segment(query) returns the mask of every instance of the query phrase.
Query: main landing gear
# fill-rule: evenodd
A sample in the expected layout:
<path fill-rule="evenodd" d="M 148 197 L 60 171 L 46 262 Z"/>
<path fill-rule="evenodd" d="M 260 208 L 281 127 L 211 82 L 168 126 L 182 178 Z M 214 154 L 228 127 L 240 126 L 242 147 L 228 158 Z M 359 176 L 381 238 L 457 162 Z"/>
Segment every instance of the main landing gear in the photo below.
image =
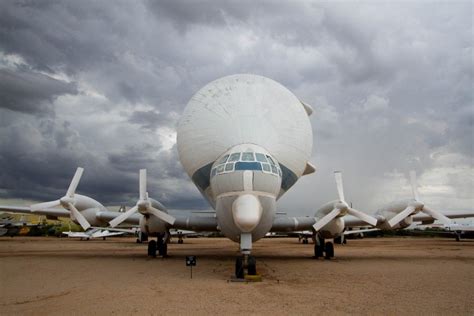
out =
<path fill-rule="evenodd" d="M 242 256 L 236 258 L 235 269 L 235 277 L 238 279 L 244 279 L 246 275 L 257 275 L 256 266 L 256 258 L 250 255 L 252 247 L 252 237 L 250 233 L 242 233 L 240 239 L 240 249 Z"/>
<path fill-rule="evenodd" d="M 168 234 L 166 233 L 159 233 L 157 239 L 157 241 L 151 239 L 148 243 L 148 256 L 153 258 L 157 256 L 157 252 L 158 250 L 158 255 L 163 257 L 164 258 L 168 256 L 167 254 L 167 250 Z"/>
<path fill-rule="evenodd" d="M 314 258 L 317 259 L 321 257 L 323 257 L 326 259 L 330 259 L 334 257 L 334 245 L 333 240 L 329 240 L 325 241 L 323 238 L 317 237 L 316 240 L 314 247 Z"/>

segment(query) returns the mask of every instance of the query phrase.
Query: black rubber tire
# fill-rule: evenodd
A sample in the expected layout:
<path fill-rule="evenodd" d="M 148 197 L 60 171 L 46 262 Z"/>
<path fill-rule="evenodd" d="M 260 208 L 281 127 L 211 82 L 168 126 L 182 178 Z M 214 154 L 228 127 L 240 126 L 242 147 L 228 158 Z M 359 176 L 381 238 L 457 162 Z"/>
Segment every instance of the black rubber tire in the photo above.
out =
<path fill-rule="evenodd" d="M 168 256 L 167 251 L 167 245 L 168 245 L 166 241 L 164 241 L 161 246 L 161 255 L 162 257 L 166 257 Z"/>
<path fill-rule="evenodd" d="M 238 257 L 236 258 L 235 269 L 235 277 L 238 279 L 243 279 L 244 277 L 244 272 L 243 259 L 242 257 Z"/>
<path fill-rule="evenodd" d="M 150 240 L 148 243 L 148 256 L 151 257 L 156 257 L 157 245 L 156 241 L 154 240 Z"/>
<path fill-rule="evenodd" d="M 255 275 L 257 274 L 256 269 L 256 258 L 253 256 L 249 256 L 248 259 L 248 268 L 247 266 L 248 275 Z"/>
<path fill-rule="evenodd" d="M 326 242 L 325 245 L 325 259 L 329 259 L 334 257 L 334 244 L 331 242 Z"/>
<path fill-rule="evenodd" d="M 163 254 L 163 238 L 162 234 L 158 234 L 157 241 L 157 248 L 159 256 L 162 256 Z"/>
<path fill-rule="evenodd" d="M 324 256 L 324 251 L 323 247 L 317 244 L 317 243 L 315 244 L 314 245 L 314 256 L 315 258 L 319 258 Z"/>

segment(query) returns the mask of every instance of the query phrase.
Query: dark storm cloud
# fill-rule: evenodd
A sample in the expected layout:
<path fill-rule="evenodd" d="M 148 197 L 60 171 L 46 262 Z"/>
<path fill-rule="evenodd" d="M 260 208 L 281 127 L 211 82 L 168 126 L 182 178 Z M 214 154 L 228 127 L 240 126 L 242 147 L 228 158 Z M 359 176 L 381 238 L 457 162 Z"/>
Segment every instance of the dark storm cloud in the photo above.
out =
<path fill-rule="evenodd" d="M 134 111 L 128 120 L 131 123 L 140 125 L 143 129 L 154 131 L 159 127 L 169 125 L 170 120 L 166 118 L 161 114 L 152 110 L 147 111 Z"/>
<path fill-rule="evenodd" d="M 389 175 L 415 169 L 421 174 L 439 173 L 447 166 L 472 160 L 473 111 L 472 22 L 472 2 L 440 3 L 337 3 L 290 1 L 140 1 L 136 2 L 76 1 L 3 1 L 0 5 L 0 162 L 5 171 L 0 176 L 0 192 L 7 192 L 2 196 L 47 200 L 59 197 L 67 187 L 76 167 L 81 165 L 86 169 L 80 191 L 105 203 L 134 203 L 138 190 L 138 169 L 148 168 L 150 192 L 172 208 L 206 208 L 205 203 L 182 170 L 171 135 L 180 113 L 191 96 L 206 83 L 219 77 L 236 73 L 254 73 L 267 76 L 284 84 L 300 98 L 313 106 L 314 154 L 312 159 L 318 168 L 316 175 L 306 178 L 284 197 L 282 208 L 301 209 L 310 214 L 321 204 L 335 196 L 331 170 L 344 170 L 347 194 L 356 202 L 374 206 L 374 196 L 389 195 L 380 185 Z M 449 178 L 453 188 L 470 183 L 456 173 Z"/>
<path fill-rule="evenodd" d="M 20 112 L 38 114 L 53 114 L 53 107 L 52 103 L 56 97 L 65 94 L 77 94 L 76 86 L 72 83 L 61 81 L 40 73 L 31 72 L 23 70 L 16 70 L 0 69 L 0 107 Z"/>

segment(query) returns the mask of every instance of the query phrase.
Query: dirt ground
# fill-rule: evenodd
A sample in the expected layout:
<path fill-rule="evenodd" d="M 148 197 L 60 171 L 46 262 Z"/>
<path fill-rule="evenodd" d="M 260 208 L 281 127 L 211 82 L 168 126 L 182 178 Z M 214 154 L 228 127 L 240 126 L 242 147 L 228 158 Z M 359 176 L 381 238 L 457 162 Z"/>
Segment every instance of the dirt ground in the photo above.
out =
<path fill-rule="evenodd" d="M 181 315 L 192 314 L 260 314 L 264 315 L 365 314 L 391 315 L 414 314 L 474 315 L 474 240 L 458 242 L 451 239 L 401 238 L 382 238 L 349 240 L 347 245 L 336 245 L 336 258 L 332 260 L 312 259 L 313 245 L 299 244 L 296 238 L 264 239 L 254 244 L 254 254 L 257 258 L 257 270 L 263 277 L 263 283 L 244 283 L 228 282 L 234 271 L 234 259 L 237 254 L 237 244 L 222 238 L 185 239 L 185 244 L 171 243 L 168 249 L 170 258 L 146 258 L 146 244 L 136 244 L 133 238 L 111 238 L 105 241 L 101 240 L 82 241 L 63 238 L 3 237 L 0 241 L 0 315 L 32 314 L 39 315 L 90 314 L 159 314 L 172 313 Z M 190 280 L 190 270 L 185 265 L 185 255 L 197 255 L 197 265 Z"/>

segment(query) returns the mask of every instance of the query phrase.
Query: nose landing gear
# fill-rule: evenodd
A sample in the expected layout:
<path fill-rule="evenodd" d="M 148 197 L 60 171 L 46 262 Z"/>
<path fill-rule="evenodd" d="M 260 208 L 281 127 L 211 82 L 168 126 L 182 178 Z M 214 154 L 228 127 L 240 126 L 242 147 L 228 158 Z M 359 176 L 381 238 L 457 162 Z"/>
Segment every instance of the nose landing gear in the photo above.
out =
<path fill-rule="evenodd" d="M 251 279 L 252 277 L 249 278 L 248 276 L 257 276 L 256 265 L 256 258 L 250 255 L 252 247 L 252 237 L 250 233 L 242 233 L 240 239 L 240 248 L 242 256 L 236 258 L 235 267 L 235 277 L 238 279 Z"/>

